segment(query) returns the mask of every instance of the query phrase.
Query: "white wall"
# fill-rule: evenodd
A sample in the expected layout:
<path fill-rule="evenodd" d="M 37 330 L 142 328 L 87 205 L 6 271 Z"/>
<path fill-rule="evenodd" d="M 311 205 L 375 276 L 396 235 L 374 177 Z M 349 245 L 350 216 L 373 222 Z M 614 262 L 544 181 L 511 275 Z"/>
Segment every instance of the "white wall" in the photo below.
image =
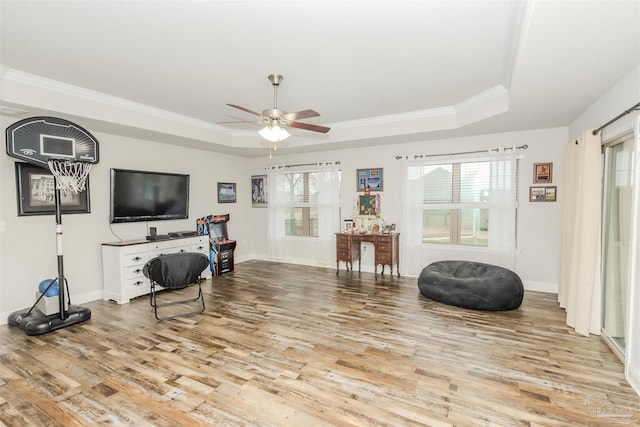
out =
<path fill-rule="evenodd" d="M 557 293 L 557 281 L 559 269 L 559 242 L 562 200 L 563 148 L 568 138 L 567 128 L 559 128 L 536 130 L 411 143 L 375 147 L 370 149 L 349 149 L 307 154 L 286 155 L 286 149 L 278 152 L 270 159 L 255 159 L 252 174 L 262 174 L 266 166 L 308 163 L 323 161 L 341 161 L 342 187 L 341 195 L 342 219 L 350 219 L 353 206 L 359 194 L 356 190 L 356 169 L 367 168 L 384 168 L 384 189 L 381 193 L 382 203 L 382 215 L 388 223 L 397 223 L 399 232 L 403 231 L 401 220 L 401 177 L 400 162 L 395 155 L 449 153 L 458 151 L 483 150 L 500 146 L 526 145 L 530 148 L 521 151 L 522 156 L 520 172 L 520 199 L 518 237 L 519 251 L 516 270 L 523 280 L 527 289 Z M 553 185 L 558 186 L 558 203 L 528 203 L 529 188 L 533 183 L 533 163 L 553 162 Z M 288 260 L 294 263 L 316 265 L 315 253 L 304 239 L 289 239 Z M 471 250 L 464 253 L 451 253 L 449 249 L 442 247 L 440 259 L 454 257 L 468 259 L 486 260 L 485 251 Z M 373 252 L 369 251 L 363 256 L 362 271 L 373 271 Z M 268 217 L 254 208 L 253 217 L 256 224 L 260 224 L 259 228 L 266 229 Z M 255 233 L 256 248 L 266 248 L 265 234 Z M 424 258 L 424 266 L 436 259 Z"/>
<path fill-rule="evenodd" d="M 249 167 L 242 158 L 95 132 L 88 128 L 100 143 L 100 162 L 92 167 L 90 174 L 90 191 L 91 213 L 63 215 L 63 240 L 65 276 L 68 280 L 73 304 L 78 304 L 102 298 L 102 278 L 101 243 L 119 240 L 117 236 L 124 240 L 143 239 L 148 233 L 147 226 L 156 226 L 159 234 L 196 228 L 196 218 L 211 214 L 230 214 L 229 235 L 238 241 L 236 259 L 240 261 L 248 258 L 252 251 L 252 231 L 251 222 Z M 41 280 L 57 276 L 57 260 L 55 242 L 55 219 L 54 215 L 19 217 L 17 211 L 14 159 L 5 154 L 0 156 L 0 194 L 2 202 L 0 209 L 0 323 L 4 323 L 11 312 L 31 306 L 35 300 L 35 292 Z M 110 168 L 136 169 L 190 174 L 190 216 L 188 220 L 179 220 L 118 224 L 109 224 L 109 180 Z M 234 204 L 217 204 L 217 182 L 236 182 L 238 202 Z M 0 126 L 4 129 L 16 120 L 0 118 Z"/>
<path fill-rule="evenodd" d="M 636 134 L 636 159 L 635 170 L 636 178 L 634 192 L 634 228 L 635 232 L 634 245 L 632 249 L 631 284 L 628 313 L 628 333 L 626 339 L 626 361 L 625 366 L 626 378 L 639 395 L 640 393 L 640 251 L 640 236 L 638 232 L 640 228 L 640 181 L 637 177 L 640 173 L 640 147 L 638 147 L 638 138 Z M 571 137 L 579 136 L 584 129 L 596 128 L 600 126 L 640 101 L 640 65 L 613 86 L 569 126 Z M 602 135 L 603 143 L 633 129 L 638 117 L 638 111 L 625 116 L 604 130 Z"/>
<path fill-rule="evenodd" d="M 147 226 L 156 226 L 161 234 L 177 230 L 194 229 L 196 218 L 210 214 L 230 213 L 229 236 L 239 241 L 235 260 L 267 259 L 267 209 L 252 208 L 250 201 L 250 175 L 265 174 L 265 166 L 339 160 L 342 168 L 342 219 L 349 218 L 358 195 L 356 191 L 356 168 L 384 168 L 384 190 L 381 194 L 383 215 L 389 223 L 397 223 L 401 233 L 400 209 L 401 179 L 400 164 L 395 155 L 443 153 L 527 144 L 530 148 L 522 152 L 520 187 L 519 252 L 516 269 L 528 289 L 556 292 L 557 288 L 558 262 L 558 241 L 562 200 L 562 147 L 567 139 L 567 128 L 548 129 L 383 146 L 370 149 L 349 149 L 308 154 L 286 155 L 286 150 L 280 151 L 269 161 L 267 151 L 263 158 L 249 159 L 190 149 L 108 134 L 92 132 L 100 143 L 100 162 L 93 167 L 90 176 L 91 214 L 63 215 L 65 275 L 69 281 L 73 303 L 78 304 L 102 298 L 101 257 L 101 243 L 118 240 L 141 239 L 148 233 Z M 0 169 L 2 205 L 0 211 L 0 243 L 0 323 L 4 323 L 11 312 L 30 306 L 34 300 L 34 293 L 40 280 L 56 276 L 55 221 L 53 216 L 18 217 L 15 194 L 14 159 L 0 155 Z M 109 171 L 112 167 L 191 174 L 190 216 L 188 220 L 164 221 L 149 223 L 109 224 Z M 558 186 L 559 201 L 555 203 L 528 203 L 528 189 L 532 182 L 532 165 L 537 162 L 554 162 L 554 185 Z M 304 239 L 297 239 L 289 252 L 288 262 L 317 265 L 317 256 Z M 217 205 L 216 182 L 236 182 L 238 203 Z M 373 254 L 370 250 L 363 260 L 363 271 L 373 271 Z M 2 117 L 0 124 L 4 129 L 14 121 Z"/>
<path fill-rule="evenodd" d="M 583 130 L 597 128 L 631 107 L 640 101 L 640 66 L 637 67 L 615 84 L 602 96 L 570 124 L 569 129 L 569 134 L 572 140 L 582 135 Z M 612 139 L 633 128 L 634 117 L 639 113 L 632 113 L 620 119 L 603 130 L 602 136 L 603 142 Z"/>

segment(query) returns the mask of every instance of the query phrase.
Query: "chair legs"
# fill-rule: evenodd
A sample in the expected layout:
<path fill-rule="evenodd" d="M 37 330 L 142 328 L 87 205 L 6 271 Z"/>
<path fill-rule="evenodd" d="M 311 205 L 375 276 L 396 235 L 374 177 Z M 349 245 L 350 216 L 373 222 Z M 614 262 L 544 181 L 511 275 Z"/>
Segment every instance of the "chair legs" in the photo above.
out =
<path fill-rule="evenodd" d="M 205 305 L 200 278 L 197 282 L 198 292 L 196 297 L 177 301 L 171 301 L 160 303 L 157 300 L 157 295 L 156 284 L 152 279 L 151 282 L 150 303 L 154 310 L 154 314 L 157 320 L 166 320 L 178 317 L 185 317 L 199 314 L 205 311 Z M 198 302 L 199 308 L 193 311 L 177 313 L 177 314 L 165 316 L 159 316 L 158 309 L 160 308 L 173 305 Z"/>

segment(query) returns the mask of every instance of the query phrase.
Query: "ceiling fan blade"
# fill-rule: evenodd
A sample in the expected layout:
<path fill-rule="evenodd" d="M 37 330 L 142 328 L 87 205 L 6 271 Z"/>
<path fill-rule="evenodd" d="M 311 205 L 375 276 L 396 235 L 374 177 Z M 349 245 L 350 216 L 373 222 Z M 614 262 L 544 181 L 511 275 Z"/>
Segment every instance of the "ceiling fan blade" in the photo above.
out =
<path fill-rule="evenodd" d="M 309 109 L 305 110 L 304 110 L 292 113 L 289 113 L 282 116 L 283 119 L 291 121 L 296 120 L 303 119 L 320 116 L 320 114 L 313 110 Z"/>
<path fill-rule="evenodd" d="M 331 129 L 328 127 L 311 124 L 304 123 L 298 122 L 291 122 L 288 124 L 290 127 L 308 130 L 317 132 L 326 133 Z"/>
<path fill-rule="evenodd" d="M 258 116 L 262 116 L 261 114 L 243 107 L 237 105 L 231 104 L 225 104 L 228 106 L 241 110 L 254 115 Z"/>
<path fill-rule="evenodd" d="M 252 121 L 244 120 L 242 121 L 230 121 L 216 122 L 216 124 L 228 124 L 245 123 L 249 123 L 253 124 L 260 123 L 259 121 Z"/>

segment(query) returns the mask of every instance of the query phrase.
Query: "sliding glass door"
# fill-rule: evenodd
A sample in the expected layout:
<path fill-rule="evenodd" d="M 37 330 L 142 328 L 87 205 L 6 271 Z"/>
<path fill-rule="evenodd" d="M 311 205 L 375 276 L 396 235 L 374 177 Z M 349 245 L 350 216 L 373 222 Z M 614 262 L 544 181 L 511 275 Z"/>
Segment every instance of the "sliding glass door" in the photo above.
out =
<path fill-rule="evenodd" d="M 632 211 L 633 165 L 634 142 L 633 135 L 629 134 L 606 145 L 604 149 L 604 179 L 602 243 L 603 305 L 603 333 L 616 352 L 621 356 L 625 355 L 628 300 L 630 283 L 629 284 Z"/>

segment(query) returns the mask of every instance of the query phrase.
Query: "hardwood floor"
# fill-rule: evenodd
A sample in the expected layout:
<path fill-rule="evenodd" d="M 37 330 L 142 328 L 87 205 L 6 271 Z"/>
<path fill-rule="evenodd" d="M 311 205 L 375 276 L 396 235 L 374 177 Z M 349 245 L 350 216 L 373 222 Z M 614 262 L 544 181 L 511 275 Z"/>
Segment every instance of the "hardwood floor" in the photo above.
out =
<path fill-rule="evenodd" d="M 100 301 L 83 305 L 93 310 L 90 321 L 32 338 L 15 328 L 0 326 L 0 423 L 9 426 L 82 426 L 115 425 L 152 426 L 203 425 L 317 426 L 325 425 L 534 426 L 640 425 L 640 400 L 624 379 L 622 364 L 599 337 L 580 337 L 564 325 L 564 311 L 558 308 L 555 295 L 527 291 L 521 309 L 508 312 L 479 312 L 442 305 L 420 296 L 415 278 L 396 278 L 341 270 L 337 277 L 334 270 L 252 260 L 238 265 L 236 272 L 204 282 L 207 309 L 203 315 L 156 322 L 146 296 L 124 305 Z"/>

